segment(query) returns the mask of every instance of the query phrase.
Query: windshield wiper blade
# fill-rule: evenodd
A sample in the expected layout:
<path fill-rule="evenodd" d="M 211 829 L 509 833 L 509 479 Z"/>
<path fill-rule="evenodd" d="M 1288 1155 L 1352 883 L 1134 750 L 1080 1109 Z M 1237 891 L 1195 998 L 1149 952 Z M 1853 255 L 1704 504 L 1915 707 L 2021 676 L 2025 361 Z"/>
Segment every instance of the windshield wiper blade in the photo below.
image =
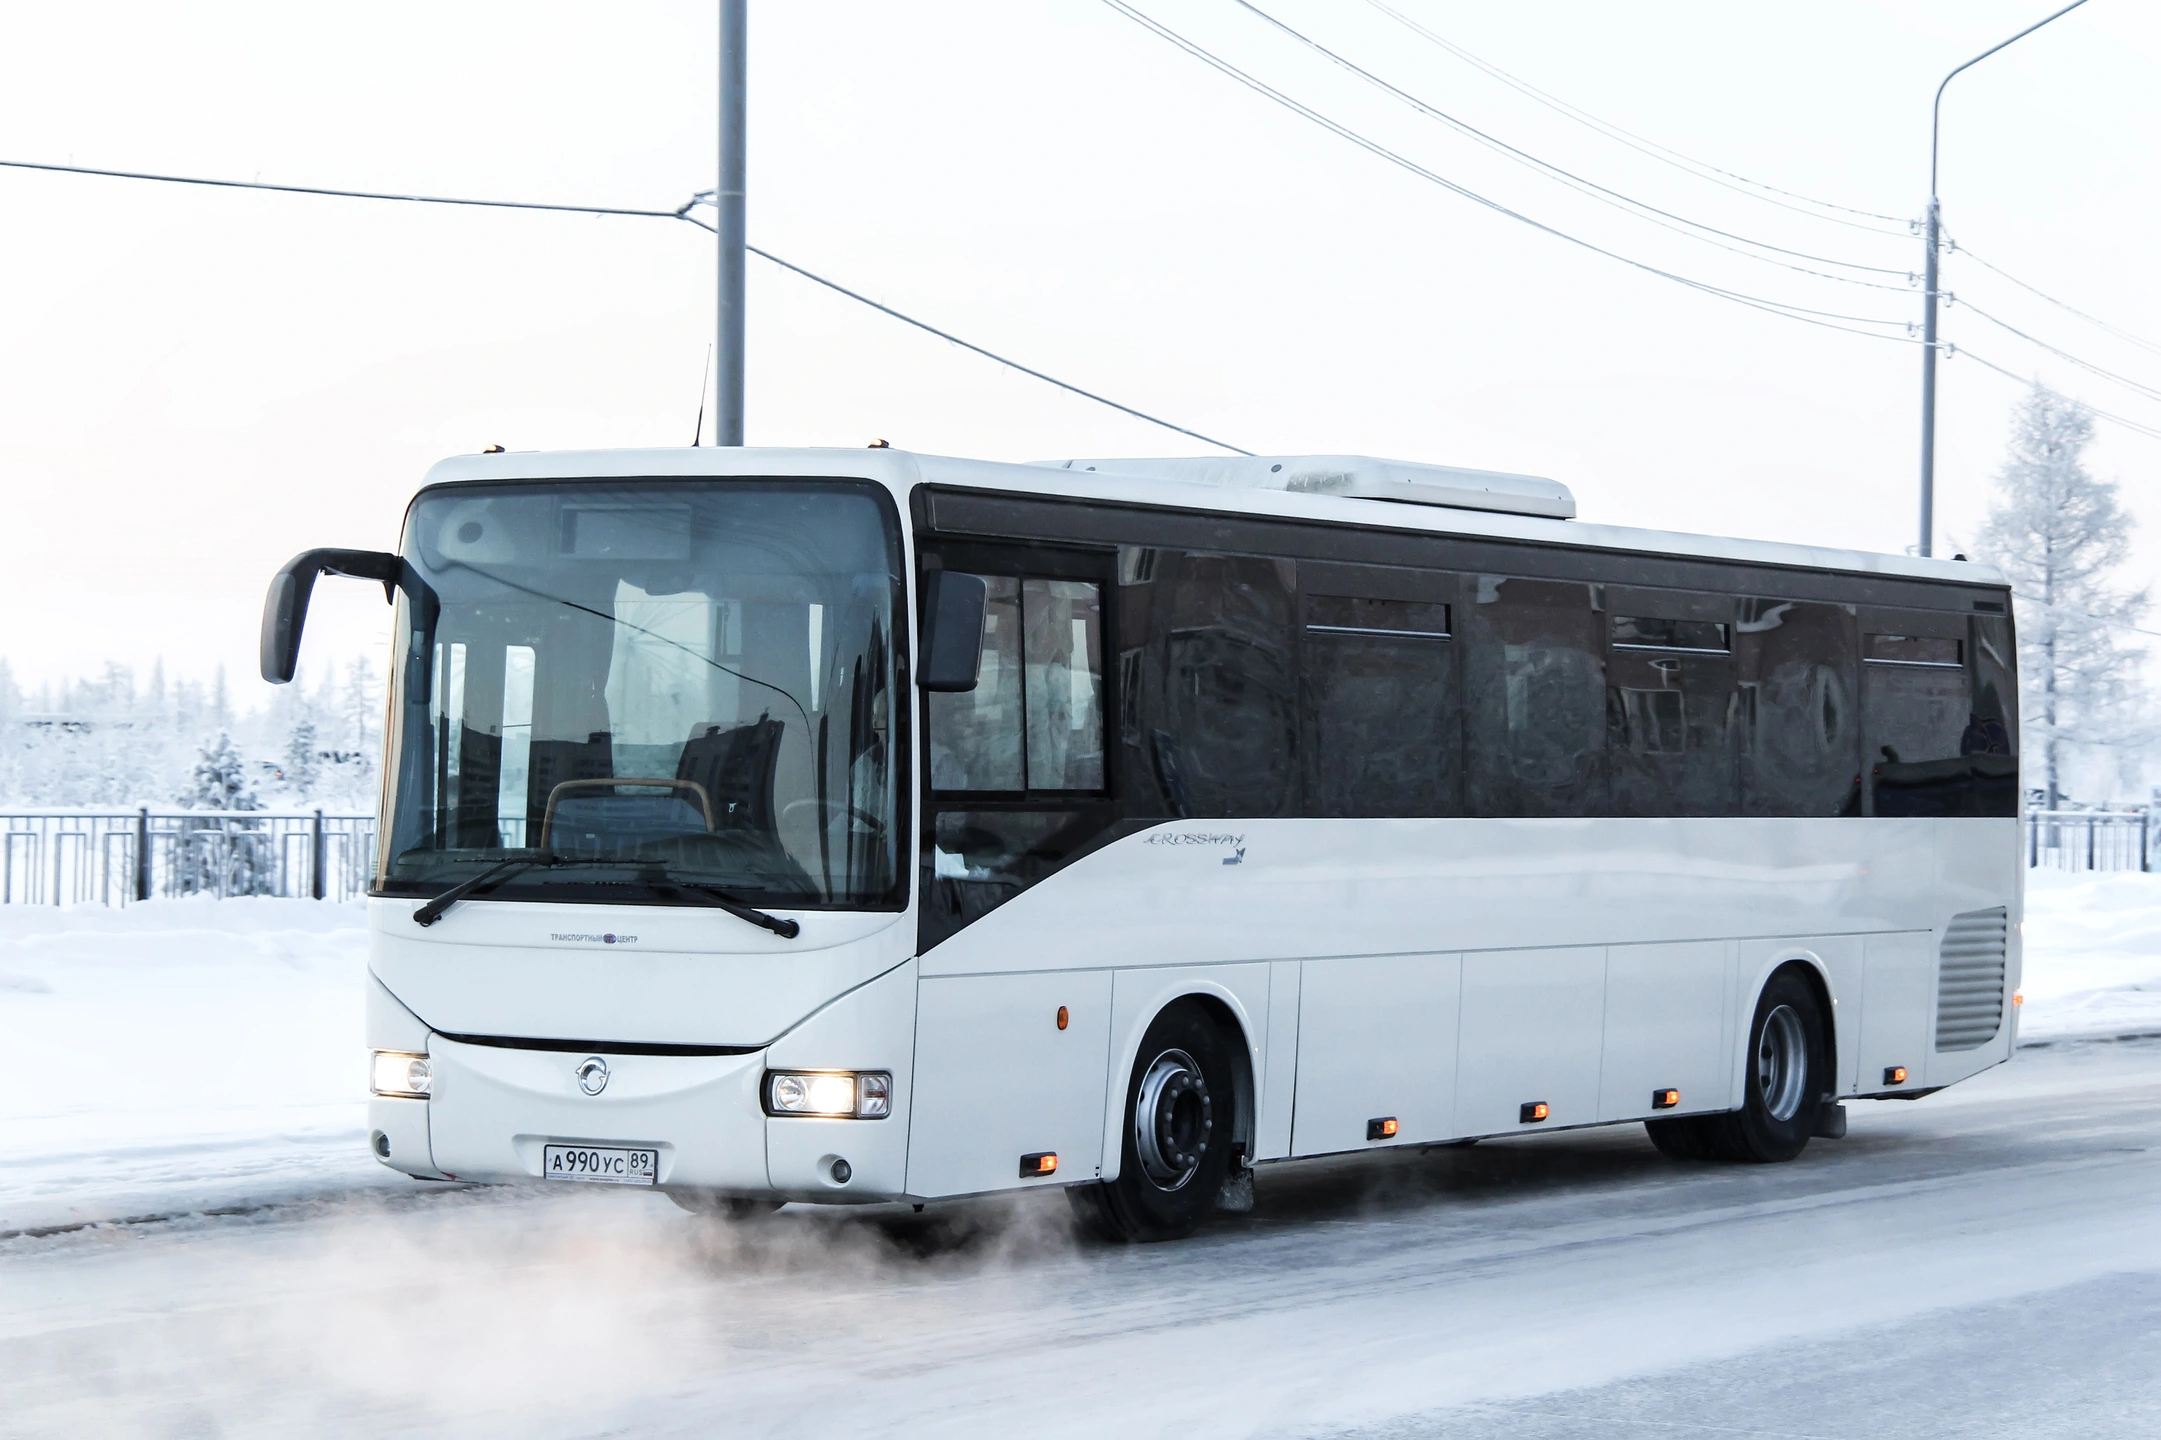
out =
<path fill-rule="evenodd" d="M 518 873 L 533 868 L 550 867 L 564 863 L 560 857 L 550 854 L 542 856 L 514 858 L 497 864 L 439 894 L 413 913 L 414 922 L 423 927 L 432 926 L 451 907 L 463 899 L 490 888 Z"/>
<path fill-rule="evenodd" d="M 794 939 L 801 931 L 800 923 L 794 920 L 775 916 L 755 908 L 712 886 L 655 875 L 646 882 L 658 888 L 671 889 L 695 896 L 744 920 L 764 928 L 785 939 Z"/>

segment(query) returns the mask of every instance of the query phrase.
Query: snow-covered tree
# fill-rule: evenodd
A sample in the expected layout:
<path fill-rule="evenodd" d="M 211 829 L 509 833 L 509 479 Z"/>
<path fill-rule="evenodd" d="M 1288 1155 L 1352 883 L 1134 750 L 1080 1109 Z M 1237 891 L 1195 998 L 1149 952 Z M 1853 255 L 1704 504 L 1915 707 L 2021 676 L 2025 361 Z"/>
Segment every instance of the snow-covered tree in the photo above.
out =
<path fill-rule="evenodd" d="M 317 731 L 312 716 L 305 708 L 292 723 L 288 731 L 283 757 L 282 778 L 286 787 L 296 793 L 305 796 L 312 793 L 321 764 Z"/>
<path fill-rule="evenodd" d="M 227 732 L 219 731 L 215 740 L 202 746 L 188 789 L 178 798 L 187 808 L 228 811 L 252 811 L 261 808 L 248 779 L 246 762 Z"/>
<path fill-rule="evenodd" d="M 2147 739 L 2137 714 L 2143 699 L 2139 668 L 2144 652 L 2129 641 L 2130 627 L 2147 604 L 2146 591 L 2121 589 L 2111 579 L 2127 557 L 2133 520 L 2119 506 L 2116 484 L 2091 476 L 2082 456 L 2093 435 L 2093 417 L 2085 407 L 2038 384 L 2015 413 L 2009 453 L 1998 478 L 1998 497 L 1974 546 L 1979 554 L 2002 569 L 2013 583 L 2018 627 L 2023 749 L 2039 758 L 2050 809 L 2061 801 L 2064 769 L 2074 753 L 2128 746 Z"/>

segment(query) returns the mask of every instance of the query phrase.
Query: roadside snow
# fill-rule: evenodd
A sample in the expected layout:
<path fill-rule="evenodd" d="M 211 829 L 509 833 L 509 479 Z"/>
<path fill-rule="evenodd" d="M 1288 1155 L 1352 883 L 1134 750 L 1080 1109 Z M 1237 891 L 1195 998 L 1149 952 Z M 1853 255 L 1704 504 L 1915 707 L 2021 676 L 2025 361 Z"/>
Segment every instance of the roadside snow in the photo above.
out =
<path fill-rule="evenodd" d="M 357 1187 L 412 1184 L 375 1163 L 366 1150 L 362 1018 L 365 942 L 363 906 L 277 899 L 152 901 L 120 910 L 0 906 L 0 1024 L 10 1083 L 0 1089 L 0 1230 L 255 1203 Z M 2044 1042 L 2161 1033 L 2161 875 L 2035 872 L 2028 881 L 2022 1040 Z"/>
<path fill-rule="evenodd" d="M 300 899 L 156 900 L 122 909 L 0 906 L 0 1023 L 9 1083 L 0 1087 L 0 1229 L 233 1205 L 362 1185 L 408 1182 L 378 1166 L 366 1152 L 362 1015 L 365 939 L 363 906 Z"/>
<path fill-rule="evenodd" d="M 2043 869 L 2028 871 L 2022 989 L 2025 999 L 2019 1032 L 2022 1043 L 2161 1034 L 2161 874 L 2119 873 L 2074 874 Z"/>

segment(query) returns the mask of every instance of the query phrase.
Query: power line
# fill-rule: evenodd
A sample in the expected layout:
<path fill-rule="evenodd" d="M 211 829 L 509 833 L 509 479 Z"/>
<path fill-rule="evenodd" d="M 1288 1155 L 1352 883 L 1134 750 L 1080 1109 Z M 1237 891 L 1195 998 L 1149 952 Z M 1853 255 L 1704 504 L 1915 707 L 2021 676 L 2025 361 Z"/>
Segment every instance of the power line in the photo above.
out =
<path fill-rule="evenodd" d="M 1351 74 L 1427 116 L 1512 159 L 1593 198 L 1694 240 L 1758 261 L 1819 278 L 1871 288 L 1902 292 L 1910 288 L 1915 277 L 1909 268 L 1875 266 L 1788 248 L 1712 226 L 1651 204 L 1553 164 L 1456 117 L 1370 71 L 1247 0 L 1231 2 Z M 1869 273 L 1904 277 L 1908 284 L 1896 286 L 1812 269 L 1758 254 L 1756 250 Z"/>
<path fill-rule="evenodd" d="M 930 334 L 1044 382 L 1148 422 L 1243 456 L 1250 456 L 1254 453 L 1102 396 L 998 354 L 906 314 L 763 249 L 746 243 L 745 250 L 797 275 Z M 686 214 L 683 218 L 702 229 L 712 230 L 704 222 Z"/>
<path fill-rule="evenodd" d="M 0 159 L 0 167 L 151 182 L 341 198 L 515 210 L 680 220 L 711 232 L 712 227 L 690 214 L 692 207 L 711 195 L 705 191 L 675 210 L 668 210 L 466 198 L 238 181 Z M 1065 381 L 977 345 L 874 300 L 858 292 L 767 251 L 746 245 L 746 251 L 873 309 L 1024 374 L 1133 417 L 1242 456 L 1254 453 L 1166 420 Z"/>
<path fill-rule="evenodd" d="M 2013 326 L 1967 301 L 1964 308 L 2008 333 L 2099 377 L 2108 380 L 2149 399 L 2161 401 L 2161 390 L 2103 368 Z"/>
<path fill-rule="evenodd" d="M 0 167 L 29 170 L 230 189 L 246 189 L 328 197 L 472 207 L 608 215 L 642 218 L 682 218 L 679 211 L 447 197 L 400 193 L 375 192 L 205 178 L 9 160 L 0 160 Z"/>
<path fill-rule="evenodd" d="M 1467 188 L 1303 104 L 1142 13 L 1123 0 L 1104 0 L 1105 4 L 1175 46 L 1281 106 L 1386 161 L 1474 203 L 1561 240 L 1630 267 L 1697 291 L 1768 313 L 1842 332 L 1902 343 L 1918 343 L 1908 334 L 1891 334 L 1854 328 L 1864 324 L 1910 330 L 1909 322 L 1812 309 L 1720 287 L 1637 260 L 1549 225 Z"/>
<path fill-rule="evenodd" d="M 2078 318 L 2087 322 L 2124 341 L 2157 354 L 2161 354 L 2161 345 L 2138 336 L 2062 301 L 2017 276 L 2013 275 L 1952 239 L 1947 246 L 1950 253 L 1963 256 L 2022 289 Z"/>
<path fill-rule="evenodd" d="M 2102 410 L 2073 397 L 2076 403 L 2096 417 L 2148 438 L 2161 439 L 2161 429 Z M 1969 348 L 1960 346 L 1945 346 L 1947 356 L 1962 356 L 2022 386 L 2028 386 L 2034 383 L 2030 377 L 2021 376 L 2011 370 L 1988 359 Z"/>
<path fill-rule="evenodd" d="M 1912 220 L 1819 200 L 1777 187 L 1692 158 L 1597 117 L 1490 64 L 1380 0 L 1366 0 L 1375 9 L 1450 54 L 1551 109 L 1645 155 L 1755 199 L 1814 218 L 1879 234 L 1909 236 L 1914 232 Z M 1891 230 L 1805 209 L 1803 205 L 1896 224 L 1903 228 Z"/>

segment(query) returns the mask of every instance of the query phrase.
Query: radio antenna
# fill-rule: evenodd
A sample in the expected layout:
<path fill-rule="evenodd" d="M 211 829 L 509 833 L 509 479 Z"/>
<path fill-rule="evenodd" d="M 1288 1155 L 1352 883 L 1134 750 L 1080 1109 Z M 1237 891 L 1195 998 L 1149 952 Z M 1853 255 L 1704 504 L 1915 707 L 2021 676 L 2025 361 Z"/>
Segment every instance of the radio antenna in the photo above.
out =
<path fill-rule="evenodd" d="M 705 403 L 707 386 L 711 378 L 713 354 L 713 345 L 709 341 L 709 352 L 704 371 L 701 376 L 701 388 L 696 421 L 694 428 L 693 448 L 699 447 L 702 436 L 703 412 Z"/>

